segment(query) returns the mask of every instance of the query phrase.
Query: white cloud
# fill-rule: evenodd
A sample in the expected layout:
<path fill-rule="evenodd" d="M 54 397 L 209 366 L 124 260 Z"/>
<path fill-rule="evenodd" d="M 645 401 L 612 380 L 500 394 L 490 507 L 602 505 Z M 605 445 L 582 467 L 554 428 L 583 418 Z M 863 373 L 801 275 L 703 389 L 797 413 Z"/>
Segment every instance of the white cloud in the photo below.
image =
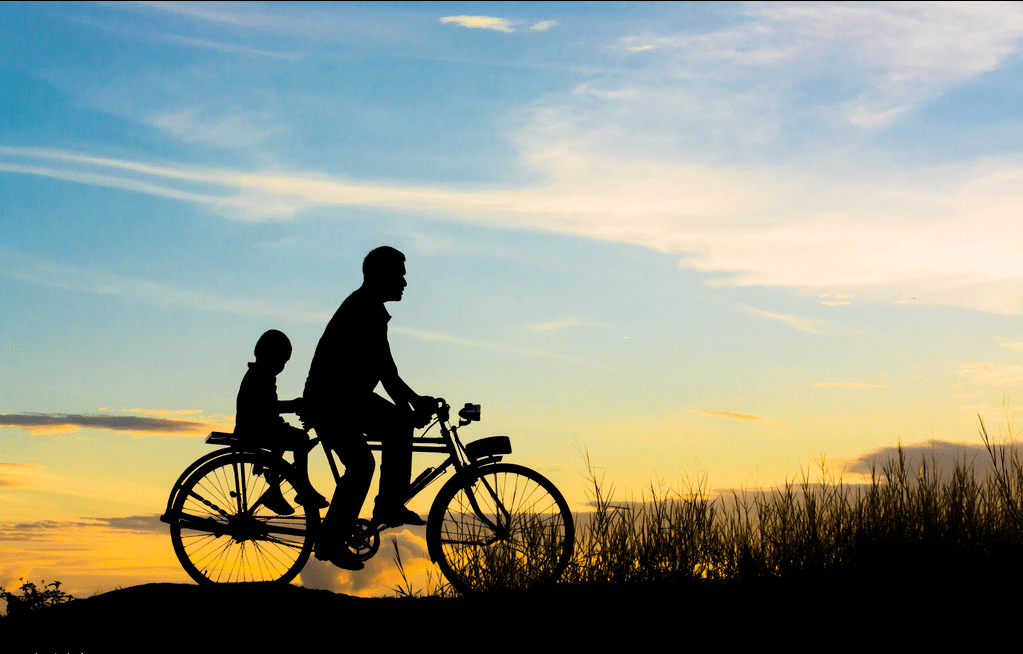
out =
<path fill-rule="evenodd" d="M 264 126 L 268 121 L 267 117 L 252 111 L 240 110 L 232 111 L 222 115 L 217 115 L 194 108 L 159 113 L 144 118 L 145 123 L 165 130 L 184 141 L 190 143 L 210 143 L 223 147 L 251 147 L 259 144 L 273 134 L 281 132 L 281 128 L 271 128 Z"/>
<path fill-rule="evenodd" d="M 771 313 L 751 308 L 750 307 L 749 311 L 765 317 L 781 321 L 798 330 L 810 333 L 819 334 L 827 333 L 818 328 L 824 321 L 807 319 L 789 315 Z"/>
<path fill-rule="evenodd" d="M 675 52 L 680 66 L 727 78 L 745 77 L 755 68 L 758 76 L 774 76 L 764 67 L 772 67 L 789 81 L 841 76 L 840 84 L 859 84 L 859 92 L 838 107 L 850 123 L 869 129 L 884 127 L 925 100 L 978 73 L 992 70 L 1018 51 L 1023 31 L 1023 10 L 1017 3 L 886 3 L 864 4 L 834 3 L 752 5 L 746 12 L 748 21 L 716 31 L 622 38 L 621 47 L 633 52 L 654 48 Z"/>
<path fill-rule="evenodd" d="M 781 167 L 748 169 L 614 157 L 560 142 L 531 145 L 530 162 L 547 177 L 544 183 L 526 187 L 489 189 L 361 183 L 304 172 L 255 172 L 150 164 L 41 149 L 0 147 L 0 170 L 47 176 L 197 202 L 239 219 L 292 218 L 310 207 L 356 205 L 386 208 L 424 216 L 517 229 L 567 233 L 634 244 L 680 254 L 682 267 L 721 275 L 712 284 L 783 287 L 828 292 L 882 301 L 950 305 L 1003 314 L 1023 315 L 1023 232 L 1018 217 L 1023 164 L 1008 160 L 989 160 L 915 170 L 887 170 L 880 174 L 828 170 L 814 173 Z M 813 332 L 818 328 L 809 322 L 798 328 Z"/>
<path fill-rule="evenodd" d="M 962 364 L 958 367 L 960 376 L 968 378 L 973 384 L 988 386 L 1023 386 L 1023 365 L 1017 364 L 995 364 L 987 362 L 984 363 Z"/>
<path fill-rule="evenodd" d="M 535 23 L 528 28 L 532 31 L 546 31 L 558 25 L 558 21 L 554 20 L 543 20 Z"/>
<path fill-rule="evenodd" d="M 842 306 L 851 304 L 851 295 L 833 294 L 825 293 L 818 296 L 822 298 L 834 298 L 832 299 L 823 299 L 820 303 L 825 306 Z"/>
<path fill-rule="evenodd" d="M 475 29 L 485 29 L 503 32 L 507 33 L 511 33 L 515 31 L 514 27 L 518 21 L 513 21 L 504 18 L 487 16 L 478 16 L 458 15 L 439 18 L 441 23 L 453 23 L 466 28 Z"/>
<path fill-rule="evenodd" d="M 554 321 L 543 323 L 535 324 L 528 327 L 531 331 L 542 332 L 555 331 L 582 324 L 581 321 L 574 319 L 566 319 L 568 320 Z"/>
<path fill-rule="evenodd" d="M 216 10 L 208 7 L 172 2 L 153 1 L 149 2 L 139 2 L 135 4 L 187 17 L 207 21 L 249 27 L 265 28 L 279 26 L 282 18 L 254 11 L 249 7 L 242 5 L 235 5 L 236 8 L 242 8 L 246 10 L 239 12 Z"/>

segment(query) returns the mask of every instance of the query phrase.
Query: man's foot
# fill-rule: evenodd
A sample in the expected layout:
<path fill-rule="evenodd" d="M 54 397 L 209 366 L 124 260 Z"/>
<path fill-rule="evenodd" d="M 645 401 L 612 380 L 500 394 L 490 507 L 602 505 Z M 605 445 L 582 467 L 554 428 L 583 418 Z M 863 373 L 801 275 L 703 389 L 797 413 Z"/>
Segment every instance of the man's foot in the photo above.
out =
<path fill-rule="evenodd" d="M 373 516 L 373 521 L 378 524 L 385 524 L 391 528 L 405 525 L 422 526 L 427 523 L 417 514 L 405 507 L 400 507 L 390 510 L 375 510 Z"/>
<path fill-rule="evenodd" d="M 267 491 L 262 498 L 264 506 L 280 515 L 290 515 L 294 513 L 294 508 L 290 506 L 281 493 L 278 486 Z"/>
<path fill-rule="evenodd" d="M 361 570 L 366 566 L 348 548 L 343 546 L 335 547 L 329 544 L 323 543 L 318 543 L 314 552 L 314 556 L 319 560 L 327 561 L 342 569 L 351 570 Z"/>
<path fill-rule="evenodd" d="M 310 489 L 296 496 L 295 501 L 298 504 L 308 508 L 324 508 L 329 506 L 329 501 L 315 490 Z"/>

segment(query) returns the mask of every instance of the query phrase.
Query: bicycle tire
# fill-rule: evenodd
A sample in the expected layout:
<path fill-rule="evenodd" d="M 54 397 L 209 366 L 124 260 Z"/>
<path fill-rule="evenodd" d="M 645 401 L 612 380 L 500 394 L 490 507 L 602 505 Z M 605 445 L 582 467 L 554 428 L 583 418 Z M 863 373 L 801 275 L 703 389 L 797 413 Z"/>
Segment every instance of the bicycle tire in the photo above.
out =
<path fill-rule="evenodd" d="M 298 575 L 307 561 L 312 550 L 319 521 L 319 510 L 308 510 L 294 502 L 293 468 L 283 460 L 261 452 L 237 451 L 214 459 L 199 467 L 183 484 L 174 502 L 169 520 L 174 551 L 187 574 L 199 584 L 251 582 L 270 582 L 289 583 Z M 267 480 L 267 472 L 278 477 L 281 494 L 295 510 L 294 515 L 279 515 L 261 504 L 271 485 Z"/>
<path fill-rule="evenodd" d="M 427 545 L 432 558 L 455 589 L 464 594 L 506 589 L 529 588 L 556 582 L 570 562 L 574 545 L 574 523 L 566 501 L 552 482 L 530 468 L 508 463 L 497 463 L 461 472 L 446 483 L 439 492 L 431 508 L 427 523 Z"/>

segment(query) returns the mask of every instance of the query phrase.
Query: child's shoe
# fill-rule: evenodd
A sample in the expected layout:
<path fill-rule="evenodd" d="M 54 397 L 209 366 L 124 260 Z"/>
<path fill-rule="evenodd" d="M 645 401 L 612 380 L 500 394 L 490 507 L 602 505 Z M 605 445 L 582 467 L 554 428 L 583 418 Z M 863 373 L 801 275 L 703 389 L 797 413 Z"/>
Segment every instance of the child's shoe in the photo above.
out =
<path fill-rule="evenodd" d="M 263 496 L 263 505 L 280 515 L 292 515 L 294 510 L 282 495 L 279 487 L 275 487 L 268 490 Z"/>
<path fill-rule="evenodd" d="M 314 508 L 319 509 L 329 507 L 329 501 L 323 496 L 311 488 L 295 496 L 295 502 L 307 508 Z"/>

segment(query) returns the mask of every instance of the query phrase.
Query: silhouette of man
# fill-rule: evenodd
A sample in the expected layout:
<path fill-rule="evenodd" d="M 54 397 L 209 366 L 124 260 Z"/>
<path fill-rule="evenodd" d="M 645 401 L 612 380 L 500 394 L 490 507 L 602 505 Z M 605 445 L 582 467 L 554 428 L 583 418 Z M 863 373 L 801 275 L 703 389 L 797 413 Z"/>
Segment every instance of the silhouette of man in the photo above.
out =
<path fill-rule="evenodd" d="M 304 390 L 302 418 L 338 456 L 345 468 L 322 525 L 322 534 L 317 540 L 315 556 L 346 569 L 360 569 L 364 566 L 340 540 L 341 532 L 358 517 L 371 483 L 376 462 L 365 438 L 379 439 L 383 444 L 380 485 L 374 511 L 374 522 L 395 526 L 403 524 L 423 525 L 425 521 L 404 506 L 411 476 L 412 441 L 413 427 L 424 425 L 436 407 L 435 398 L 417 395 L 399 376 L 387 339 L 387 324 L 390 318 L 383 305 L 387 301 L 401 301 L 406 284 L 405 255 L 393 248 L 384 245 L 371 251 L 363 261 L 363 284 L 344 301 L 329 322 L 316 348 Z M 382 384 L 393 404 L 373 392 L 378 382 Z"/>

